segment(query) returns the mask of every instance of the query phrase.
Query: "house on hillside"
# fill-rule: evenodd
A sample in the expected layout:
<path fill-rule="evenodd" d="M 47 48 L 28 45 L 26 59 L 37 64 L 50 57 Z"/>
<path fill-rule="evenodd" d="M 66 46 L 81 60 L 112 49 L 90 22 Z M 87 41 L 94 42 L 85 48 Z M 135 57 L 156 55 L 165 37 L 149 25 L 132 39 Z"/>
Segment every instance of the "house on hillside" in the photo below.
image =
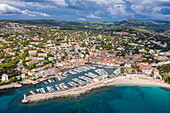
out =
<path fill-rule="evenodd" d="M 30 55 L 35 55 L 37 52 L 37 50 L 29 50 L 28 53 Z"/>
<path fill-rule="evenodd" d="M 47 53 L 38 53 L 38 56 L 47 56 Z"/>
<path fill-rule="evenodd" d="M 1 81 L 3 82 L 7 82 L 9 79 L 8 80 L 8 75 L 7 74 L 3 74 L 2 77 Z"/>
<path fill-rule="evenodd" d="M 1 58 L 3 59 L 0 59 L 0 64 L 4 63 L 5 62 L 5 58 Z"/>
<path fill-rule="evenodd" d="M 38 63 L 38 61 L 36 60 L 31 60 L 33 61 L 26 62 L 26 64 L 27 66 L 32 65 Z"/>

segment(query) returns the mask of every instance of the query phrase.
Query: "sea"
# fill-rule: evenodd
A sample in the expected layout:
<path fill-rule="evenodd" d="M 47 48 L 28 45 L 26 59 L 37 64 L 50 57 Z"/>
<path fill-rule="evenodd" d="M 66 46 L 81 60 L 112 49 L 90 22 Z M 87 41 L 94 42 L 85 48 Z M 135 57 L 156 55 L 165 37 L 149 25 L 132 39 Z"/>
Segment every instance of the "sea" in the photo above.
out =
<path fill-rule="evenodd" d="M 170 113 L 170 89 L 163 88 L 157 87 L 146 86 L 124 85 L 120 85 L 112 86 L 96 89 L 93 90 L 85 94 L 81 95 L 77 97 L 62 98 L 54 99 L 46 101 L 39 102 L 26 104 L 22 104 L 21 101 L 23 98 L 23 94 L 27 94 L 30 90 L 34 90 L 33 91 L 37 88 L 46 86 L 46 84 L 42 83 L 34 85 L 26 85 L 20 88 L 11 89 L 5 90 L 1 90 L 0 93 L 0 113 Z M 53 84 L 49 84 L 51 85 L 55 84 L 54 82 Z"/>

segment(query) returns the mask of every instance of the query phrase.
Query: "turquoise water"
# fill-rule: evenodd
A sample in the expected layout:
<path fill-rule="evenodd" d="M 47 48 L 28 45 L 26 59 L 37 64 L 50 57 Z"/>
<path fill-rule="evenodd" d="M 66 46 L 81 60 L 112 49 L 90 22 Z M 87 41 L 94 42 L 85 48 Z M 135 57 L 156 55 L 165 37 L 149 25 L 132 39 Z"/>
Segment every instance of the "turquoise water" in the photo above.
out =
<path fill-rule="evenodd" d="M 92 91 L 77 98 L 71 97 L 73 98 L 62 98 L 46 101 L 35 103 L 26 104 L 22 104 L 21 101 L 23 98 L 23 94 L 26 93 L 31 90 L 35 91 L 36 88 L 46 87 L 47 85 L 49 86 L 54 86 L 55 84 L 62 83 L 57 81 L 48 85 L 42 83 L 35 85 L 26 85 L 21 88 L 5 90 L 0 91 L 0 113 L 170 113 L 170 90 L 156 87 L 136 86 L 123 86 L 123 85 L 107 87 L 99 89 L 96 89 Z M 77 75 L 69 75 L 69 77 L 63 81 L 61 81 L 66 83 L 72 79 L 72 78 L 83 75 L 85 73 L 80 73 Z M 111 73 L 113 70 L 109 69 L 105 69 L 106 71 Z M 89 70 L 94 73 L 95 73 L 94 70 Z"/>
<path fill-rule="evenodd" d="M 1 94 L 0 101 L 0 107 L 1 113 L 170 113 L 170 91 L 165 89 L 162 89 L 157 87 L 153 87 L 131 86 L 110 86 L 112 87 L 103 88 L 94 90 L 88 94 L 83 95 L 77 99 L 73 98 L 63 98 L 40 102 L 39 103 L 23 104 L 21 103 L 22 95 L 23 91 L 18 89 L 14 90 L 6 91 L 0 93 Z"/>

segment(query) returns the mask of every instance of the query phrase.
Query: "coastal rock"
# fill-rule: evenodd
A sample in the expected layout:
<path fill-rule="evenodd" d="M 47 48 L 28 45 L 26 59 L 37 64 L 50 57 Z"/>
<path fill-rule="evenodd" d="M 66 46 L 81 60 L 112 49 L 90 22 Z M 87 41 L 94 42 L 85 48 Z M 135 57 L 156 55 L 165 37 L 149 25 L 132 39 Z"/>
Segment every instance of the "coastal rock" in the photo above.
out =
<path fill-rule="evenodd" d="M 10 83 L 12 84 L 4 85 L 0 86 L 0 90 L 12 88 L 16 88 L 21 87 L 23 86 L 20 84 L 14 83 Z"/>

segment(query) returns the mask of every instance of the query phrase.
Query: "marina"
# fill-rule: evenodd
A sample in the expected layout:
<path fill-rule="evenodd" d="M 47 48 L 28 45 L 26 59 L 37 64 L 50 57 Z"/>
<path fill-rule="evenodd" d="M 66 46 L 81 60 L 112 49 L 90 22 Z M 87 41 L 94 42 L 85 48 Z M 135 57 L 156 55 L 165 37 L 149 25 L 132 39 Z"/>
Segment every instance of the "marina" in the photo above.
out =
<path fill-rule="evenodd" d="M 47 92 L 43 89 L 45 88 L 38 88 L 40 89 L 36 89 L 37 93 L 45 93 Z"/>
<path fill-rule="evenodd" d="M 54 78 L 50 78 L 41 82 L 44 84 L 40 86 L 40 87 L 35 90 L 32 90 L 36 93 L 42 93 L 40 94 L 48 93 L 52 93 L 61 91 L 80 86 L 82 86 L 86 85 L 95 81 L 95 78 L 99 77 L 106 74 L 112 74 L 114 70 L 115 69 L 109 68 L 111 69 L 101 67 L 91 66 L 88 65 L 84 66 L 80 66 L 76 68 L 71 68 L 73 69 L 66 70 L 59 74 L 60 75 Z M 58 79 L 59 78 L 61 79 Z"/>
<path fill-rule="evenodd" d="M 59 85 L 55 85 L 55 86 L 57 90 L 62 90 L 57 86 Z"/>
<path fill-rule="evenodd" d="M 144 85 L 146 84 L 152 86 L 157 86 L 170 87 L 160 81 L 156 81 L 152 80 L 142 79 L 139 81 L 137 78 L 129 79 L 123 76 L 117 77 L 113 79 L 112 78 L 110 79 L 106 78 L 102 80 L 98 79 L 101 78 L 103 75 L 104 77 L 107 71 L 108 75 L 113 73 L 115 69 L 96 67 L 95 68 L 85 71 L 83 71 L 77 74 L 73 75 L 65 71 L 63 73 L 62 72 L 60 76 L 63 74 L 68 74 L 68 76 L 64 79 L 58 80 L 57 77 L 51 78 L 44 81 L 34 86 L 34 88 L 29 88 L 20 93 L 20 95 L 23 95 L 23 92 L 28 100 L 29 99 L 28 103 L 29 102 L 37 102 L 41 101 L 48 100 L 55 98 L 66 97 L 76 97 L 81 94 L 83 94 L 94 89 L 109 86 L 117 87 L 116 85 L 130 85 L 128 84 L 135 85 L 133 84 L 140 85 Z M 59 101 L 55 100 L 53 101 L 57 102 Z M 68 99 L 66 98 L 65 98 L 66 100 Z M 49 101 L 50 102 L 54 100 Z M 46 103 L 48 101 L 44 102 Z M 72 70 L 74 69 L 69 69 Z M 95 81 L 98 80 L 100 81 Z"/>
<path fill-rule="evenodd" d="M 41 88 L 37 88 L 35 92 L 39 93 L 54 92 L 62 90 L 64 90 L 81 85 L 85 85 L 94 81 L 92 80 L 102 75 L 108 74 L 112 74 L 114 70 L 115 69 L 107 69 L 109 68 L 105 69 L 108 71 L 106 71 L 101 67 L 91 66 L 88 65 L 84 66 L 80 66 L 76 68 L 71 69 L 64 71 L 58 75 L 61 75 L 54 78 L 50 78 L 42 82 L 44 85 L 48 85 L 45 87 L 41 87 L 45 90 L 43 91 L 39 89 Z"/>
<path fill-rule="evenodd" d="M 48 100 L 52 98 L 56 98 L 65 97 L 75 96 L 86 93 L 86 92 L 91 90 L 94 89 L 104 87 L 113 85 L 126 84 L 134 84 L 141 85 L 145 84 L 153 86 L 157 86 L 170 87 L 169 85 L 162 83 L 162 81 L 158 81 L 150 79 L 134 78 L 122 76 L 116 76 L 113 78 L 109 78 L 114 76 L 113 72 L 114 73 L 119 73 L 120 69 L 121 68 L 106 68 L 94 66 L 79 66 L 81 67 L 77 67 L 70 69 L 65 70 L 57 76 L 64 79 L 59 80 L 55 78 L 50 78 L 45 81 L 42 82 L 45 87 L 37 88 L 36 91 L 32 90 L 33 92 L 37 92 L 35 93 L 27 93 L 27 98 L 25 98 L 21 101 L 24 103 L 35 102 L 44 100 Z"/>
<path fill-rule="evenodd" d="M 49 93 L 51 92 L 55 92 L 54 88 L 52 87 L 54 86 L 48 86 L 46 87 Z"/>
<path fill-rule="evenodd" d="M 78 84 L 72 81 L 71 81 L 67 83 L 69 84 L 67 85 L 71 85 L 69 86 L 74 87 L 78 85 Z"/>

